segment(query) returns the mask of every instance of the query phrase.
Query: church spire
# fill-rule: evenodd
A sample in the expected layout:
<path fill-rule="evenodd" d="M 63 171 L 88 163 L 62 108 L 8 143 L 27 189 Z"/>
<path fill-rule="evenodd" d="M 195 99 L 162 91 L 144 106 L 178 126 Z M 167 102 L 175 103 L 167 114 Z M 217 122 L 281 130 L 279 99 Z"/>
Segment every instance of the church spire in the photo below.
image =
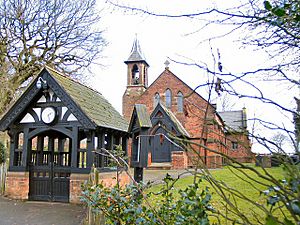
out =
<path fill-rule="evenodd" d="M 137 37 L 135 37 L 129 57 L 125 62 L 127 65 L 127 85 L 126 90 L 123 96 L 123 114 L 125 118 L 130 119 L 134 105 L 139 97 L 145 92 L 148 87 L 148 70 L 149 66 L 143 54 L 142 53 L 140 45 Z"/>
<path fill-rule="evenodd" d="M 130 54 L 128 58 L 125 62 L 127 64 L 131 62 L 143 62 L 147 64 L 147 66 L 149 66 L 141 50 L 141 48 L 139 42 L 137 38 L 137 36 L 136 36 L 134 41 L 133 44 Z"/>

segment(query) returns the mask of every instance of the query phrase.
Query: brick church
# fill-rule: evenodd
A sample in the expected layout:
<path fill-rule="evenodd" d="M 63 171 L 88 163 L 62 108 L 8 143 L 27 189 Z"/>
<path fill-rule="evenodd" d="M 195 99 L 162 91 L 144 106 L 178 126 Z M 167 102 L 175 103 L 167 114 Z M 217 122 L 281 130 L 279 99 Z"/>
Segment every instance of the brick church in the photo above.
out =
<path fill-rule="evenodd" d="M 251 150 L 251 144 L 248 136 L 246 111 L 245 109 L 236 111 L 220 112 L 216 112 L 216 105 L 210 103 L 196 92 L 170 70 L 167 62 L 164 70 L 152 84 L 148 85 L 148 71 L 149 65 L 142 53 L 138 40 L 135 39 L 129 58 L 125 62 L 127 65 L 127 84 L 125 92 L 123 96 L 123 115 L 127 121 L 130 121 L 134 109 L 145 108 L 142 118 L 148 117 L 149 126 L 147 146 L 144 146 L 148 155 L 148 168 L 166 168 L 179 169 L 191 167 L 197 164 L 204 164 L 210 168 L 217 168 L 222 166 L 226 161 L 222 155 L 228 155 L 241 162 L 250 162 L 254 159 Z M 181 139 L 185 139 L 185 144 L 179 143 Z"/>

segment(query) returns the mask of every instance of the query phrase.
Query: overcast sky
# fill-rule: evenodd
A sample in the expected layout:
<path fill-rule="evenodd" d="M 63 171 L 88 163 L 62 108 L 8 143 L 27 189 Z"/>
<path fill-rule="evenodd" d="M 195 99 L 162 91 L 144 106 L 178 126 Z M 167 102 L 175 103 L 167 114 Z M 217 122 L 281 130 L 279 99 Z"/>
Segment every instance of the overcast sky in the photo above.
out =
<path fill-rule="evenodd" d="M 104 0 L 98 0 L 99 8 L 102 9 L 101 15 L 102 17 L 101 28 L 105 29 L 104 37 L 110 43 L 103 53 L 104 58 L 98 61 L 105 66 L 94 66 L 93 70 L 95 77 L 88 83 L 94 88 L 104 95 L 120 113 L 122 110 L 122 96 L 126 87 L 127 68 L 124 62 L 128 57 L 136 34 L 149 66 L 149 85 L 164 71 L 164 63 L 168 57 L 175 60 L 182 61 L 194 61 L 198 63 L 206 63 L 211 66 L 213 62 L 212 52 L 216 57 L 218 48 L 224 68 L 224 70 L 232 72 L 247 71 L 261 67 L 268 63 L 264 52 L 255 51 L 250 48 L 241 48 L 240 44 L 235 41 L 237 36 L 230 36 L 208 42 L 202 42 L 203 40 L 226 32 L 227 27 L 212 26 L 209 30 L 201 30 L 196 32 L 205 21 L 200 20 L 159 18 L 128 12 L 115 8 L 110 5 L 106 4 Z M 168 13 L 180 13 L 193 12 L 195 9 L 208 7 L 213 4 L 217 4 L 210 0 L 204 1 L 194 0 L 185 1 L 179 0 L 154 0 L 148 1 L 142 0 L 118 1 L 118 2 L 134 6 L 139 6 L 148 9 Z M 244 106 L 247 108 L 248 118 L 259 117 L 266 120 L 275 121 L 285 121 L 291 129 L 291 118 L 287 118 L 279 111 L 254 102 L 253 100 L 232 98 L 230 102 L 235 103 L 233 110 L 239 110 Z M 172 72 L 193 88 L 206 82 L 207 78 L 207 74 L 198 68 L 180 65 L 172 62 L 169 67 Z M 267 97 L 277 95 L 280 101 L 287 105 L 293 105 L 293 101 L 292 96 L 288 96 L 287 86 L 267 83 L 258 83 L 263 90 Z M 206 98 L 207 92 L 206 88 L 202 88 L 197 91 Z M 259 146 L 254 146 L 255 152 L 262 151 Z M 218 102 L 220 101 L 215 94 L 213 102 Z M 228 1 L 227 4 L 233 4 L 237 2 L 236 0 Z M 253 91 L 245 87 L 237 86 L 237 88 L 245 88 L 245 91 Z M 221 7 L 226 7 L 229 5 L 224 5 L 224 1 L 215 1 L 222 2 Z M 257 127 L 255 132 L 260 132 L 261 127 Z M 250 130 L 253 124 L 249 122 L 248 126 Z M 267 112 L 272 112 L 272 117 Z"/>

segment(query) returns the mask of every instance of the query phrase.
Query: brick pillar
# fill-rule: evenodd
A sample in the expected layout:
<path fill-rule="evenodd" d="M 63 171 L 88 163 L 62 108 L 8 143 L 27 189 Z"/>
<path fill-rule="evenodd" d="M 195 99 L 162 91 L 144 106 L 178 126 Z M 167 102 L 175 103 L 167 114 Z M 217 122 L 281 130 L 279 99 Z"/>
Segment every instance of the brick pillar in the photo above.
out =
<path fill-rule="evenodd" d="M 80 199 L 79 198 L 81 195 L 82 190 L 80 185 L 89 179 L 89 174 L 76 174 L 72 173 L 70 177 L 70 194 L 69 199 L 70 203 L 80 203 Z"/>
<path fill-rule="evenodd" d="M 152 162 L 152 156 L 151 152 L 148 152 L 148 167 L 151 166 Z"/>
<path fill-rule="evenodd" d="M 13 199 L 26 200 L 28 199 L 29 191 L 29 172 L 13 172 L 9 171 L 7 174 L 6 180 L 5 195 L 6 196 Z"/>
<path fill-rule="evenodd" d="M 172 160 L 172 169 L 186 169 L 188 166 L 188 159 L 187 155 L 185 151 L 173 151 L 171 156 Z"/>

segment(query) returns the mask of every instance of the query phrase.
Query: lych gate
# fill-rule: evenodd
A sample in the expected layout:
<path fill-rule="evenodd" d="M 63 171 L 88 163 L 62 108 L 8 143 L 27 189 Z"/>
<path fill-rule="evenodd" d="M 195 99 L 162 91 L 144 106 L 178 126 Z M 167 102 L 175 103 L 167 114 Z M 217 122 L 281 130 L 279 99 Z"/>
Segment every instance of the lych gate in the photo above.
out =
<path fill-rule="evenodd" d="M 100 167 L 104 171 L 108 170 L 109 158 L 95 154 L 93 150 L 104 148 L 109 150 L 114 149 L 116 145 L 122 145 L 124 151 L 126 151 L 128 133 L 127 132 L 128 124 L 122 117 L 101 94 L 49 68 L 44 68 L 3 117 L 0 122 L 0 131 L 7 130 L 10 137 L 10 161 L 6 187 L 6 194 L 13 198 L 52 201 L 77 201 L 80 194 L 80 184 L 87 178 L 92 166 Z"/>

